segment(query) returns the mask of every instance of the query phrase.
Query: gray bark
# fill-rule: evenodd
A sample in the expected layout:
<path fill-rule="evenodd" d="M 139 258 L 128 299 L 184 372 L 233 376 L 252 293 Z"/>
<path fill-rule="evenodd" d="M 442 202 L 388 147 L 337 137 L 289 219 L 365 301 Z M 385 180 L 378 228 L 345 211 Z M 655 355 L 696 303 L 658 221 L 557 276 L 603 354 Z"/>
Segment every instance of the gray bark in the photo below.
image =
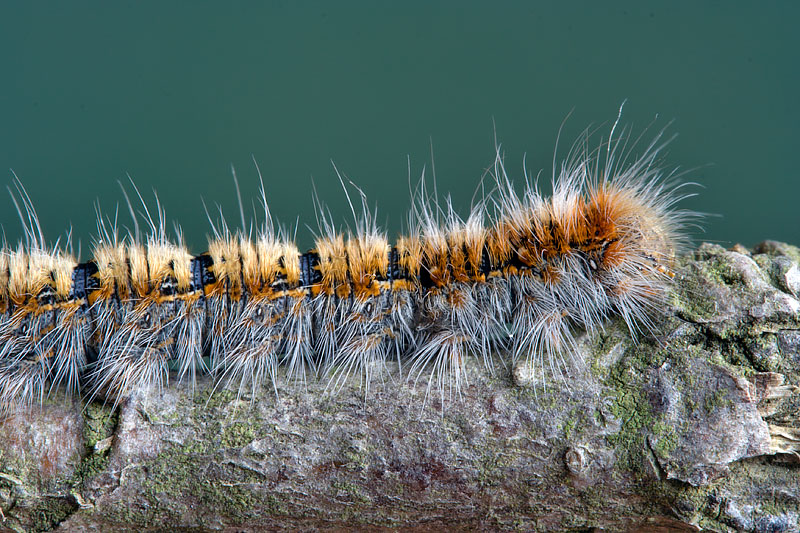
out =
<path fill-rule="evenodd" d="M 706 244 L 682 261 L 668 311 L 658 324 L 659 335 L 633 342 L 621 321 L 611 322 L 604 332 L 579 339 L 584 363 L 572 365 L 565 379 L 529 380 L 525 367 L 505 368 L 499 360 L 493 374 L 476 361 L 468 362 L 468 384 L 442 409 L 432 396 L 423 408 L 426 383 L 409 383 L 395 370 L 384 374 L 384 384 L 372 385 L 368 395 L 354 383 L 326 395 L 324 382 L 282 387 L 278 398 L 267 387 L 258 398 L 237 398 L 235 393 L 201 380 L 194 391 L 175 386 L 139 395 L 118 408 L 61 397 L 0 423 L 0 528 L 17 531 L 236 530 L 374 530 L 697 531 L 797 531 L 800 514 L 800 393 L 800 248 L 768 241 L 751 251 Z"/>

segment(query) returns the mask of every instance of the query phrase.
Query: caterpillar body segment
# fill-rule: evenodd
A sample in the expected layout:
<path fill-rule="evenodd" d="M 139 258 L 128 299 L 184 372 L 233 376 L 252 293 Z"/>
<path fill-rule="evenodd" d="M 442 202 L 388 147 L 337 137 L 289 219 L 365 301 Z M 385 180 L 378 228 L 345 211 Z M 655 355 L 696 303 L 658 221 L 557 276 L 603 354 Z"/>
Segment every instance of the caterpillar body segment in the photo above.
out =
<path fill-rule="evenodd" d="M 279 393 L 279 375 L 300 382 L 318 374 L 336 391 L 351 377 L 358 377 L 366 393 L 388 360 L 397 360 L 412 381 L 427 380 L 427 392 L 438 392 L 443 400 L 459 393 L 466 380 L 465 357 L 478 357 L 492 370 L 492 360 L 525 361 L 539 371 L 560 375 L 577 356 L 575 330 L 601 331 L 609 317 L 620 316 L 634 336 L 652 330 L 670 284 L 673 259 L 684 243 L 683 224 L 694 215 L 674 208 L 684 194 L 659 164 L 660 136 L 636 157 L 626 135 L 591 151 L 583 140 L 554 174 L 553 195 L 545 198 L 529 180 L 518 193 L 507 175 L 499 152 L 491 172 L 495 189 L 462 220 L 448 200 L 443 207 L 422 192 L 414 199 L 408 233 L 391 243 L 375 223 L 375 214 L 364 207 L 353 230 L 340 234 L 323 215 L 314 249 L 303 253 L 273 225 L 264 200 L 267 219 L 255 236 L 215 229 L 206 252 L 193 257 L 182 243 L 165 237 L 163 211 L 158 206 L 158 225 L 149 220 L 150 236 L 141 241 L 137 232 L 120 240 L 100 222 L 100 236 L 88 261 L 81 263 L 61 247 L 45 248 L 29 199 L 23 195 L 26 217 L 26 244 L 0 251 L 0 409 L 8 410 L 42 401 L 56 387 L 117 403 L 142 387 L 165 387 L 171 378 L 193 387 L 198 373 L 212 373 L 217 381 L 252 399 L 264 385 Z"/>

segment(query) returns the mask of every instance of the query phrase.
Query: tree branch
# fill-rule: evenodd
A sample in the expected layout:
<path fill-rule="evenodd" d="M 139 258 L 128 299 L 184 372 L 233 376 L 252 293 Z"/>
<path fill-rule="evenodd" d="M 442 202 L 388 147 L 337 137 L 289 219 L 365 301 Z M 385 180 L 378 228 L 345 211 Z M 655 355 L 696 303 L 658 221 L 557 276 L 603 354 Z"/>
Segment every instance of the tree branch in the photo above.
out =
<path fill-rule="evenodd" d="M 236 399 L 236 393 L 201 380 L 193 394 L 182 385 L 134 397 L 115 412 L 107 406 L 53 397 L 42 407 L 16 415 L 0 424 L 0 527 L 21 531 L 54 529 L 80 531 L 178 528 L 248 531 L 272 529 L 452 531 L 473 529 L 661 531 L 796 531 L 800 507 L 800 395 L 796 394 L 800 373 L 800 249 L 768 241 L 751 251 L 705 244 L 681 263 L 670 309 L 659 325 L 660 335 L 634 344 L 621 321 L 609 323 L 605 332 L 579 339 L 584 364 L 571 365 L 567 379 L 531 380 L 526 368 L 506 369 L 499 360 L 492 376 L 477 360 L 467 363 L 468 384 L 442 410 L 431 397 L 423 409 L 426 383 L 410 384 L 391 368 L 366 399 L 356 383 L 325 395 L 325 382 L 283 387 L 278 398 L 265 388 L 260 397 Z"/>

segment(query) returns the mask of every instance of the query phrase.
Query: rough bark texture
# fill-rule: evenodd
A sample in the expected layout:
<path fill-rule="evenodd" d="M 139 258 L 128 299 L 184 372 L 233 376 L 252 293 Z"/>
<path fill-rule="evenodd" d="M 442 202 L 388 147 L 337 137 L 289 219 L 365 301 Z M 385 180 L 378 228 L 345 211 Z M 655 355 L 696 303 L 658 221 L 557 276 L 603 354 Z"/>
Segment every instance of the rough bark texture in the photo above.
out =
<path fill-rule="evenodd" d="M 508 369 L 499 362 L 493 376 L 476 362 L 470 362 L 468 386 L 441 411 L 435 400 L 423 407 L 425 384 L 411 385 L 390 372 L 367 396 L 354 384 L 326 396 L 323 382 L 282 389 L 279 398 L 266 388 L 261 397 L 237 399 L 235 393 L 202 381 L 194 392 L 174 386 L 135 398 L 115 411 L 100 404 L 51 397 L 44 406 L 0 422 L 0 528 L 19 531 L 203 530 L 402 530 L 671 531 L 796 531 L 800 514 L 800 388 L 800 249 L 769 241 L 751 251 L 705 244 L 683 261 L 669 311 L 659 324 L 660 336 L 634 343 L 620 323 L 611 323 L 604 333 L 580 339 L 584 363 L 571 369 L 566 381 L 529 382 L 525 368 Z"/>

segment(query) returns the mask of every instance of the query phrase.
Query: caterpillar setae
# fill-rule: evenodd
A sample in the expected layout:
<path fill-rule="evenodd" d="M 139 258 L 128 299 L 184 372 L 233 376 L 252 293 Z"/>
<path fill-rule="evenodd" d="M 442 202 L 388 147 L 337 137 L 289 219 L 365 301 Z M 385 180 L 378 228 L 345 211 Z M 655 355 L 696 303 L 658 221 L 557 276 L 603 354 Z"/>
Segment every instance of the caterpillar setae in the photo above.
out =
<path fill-rule="evenodd" d="M 254 396 L 263 385 L 279 388 L 278 368 L 285 366 L 284 379 L 303 381 L 313 374 L 324 375 L 335 390 L 350 376 L 358 376 L 367 389 L 375 371 L 392 358 L 401 362 L 409 379 L 428 379 L 428 388 L 446 397 L 462 385 L 465 357 L 479 357 L 489 365 L 493 357 L 525 361 L 540 373 L 550 367 L 556 375 L 575 351 L 575 330 L 598 331 L 610 316 L 620 316 L 634 336 L 651 330 L 671 284 L 674 257 L 687 240 L 683 229 L 693 213 L 674 207 L 685 195 L 676 172 L 664 170 L 660 155 L 666 143 L 662 132 L 644 145 L 627 130 L 614 138 L 615 123 L 608 138 L 592 148 L 587 130 L 553 172 L 553 196 L 545 198 L 526 174 L 522 192 L 517 192 L 504 167 L 500 148 L 489 171 L 494 187 L 463 219 L 448 200 L 441 203 L 422 187 L 413 192 L 408 231 L 391 245 L 360 190 L 361 208 L 352 230 L 339 233 L 323 210 L 314 249 L 304 253 L 273 223 L 261 183 L 261 201 L 266 221 L 250 234 L 216 224 L 206 252 L 191 256 L 177 230 L 177 240 L 169 240 L 160 204 L 144 239 L 137 230 L 120 236 L 115 223 L 100 216 L 91 259 L 80 263 L 64 245 L 47 246 L 30 199 L 20 183 L 12 196 L 25 226 L 25 238 L 15 248 L 4 245 L 0 257 L 0 413 L 40 402 L 56 388 L 117 403 L 142 387 L 163 386 L 171 379 L 194 385 L 197 373 L 212 373 L 219 382 Z"/>

